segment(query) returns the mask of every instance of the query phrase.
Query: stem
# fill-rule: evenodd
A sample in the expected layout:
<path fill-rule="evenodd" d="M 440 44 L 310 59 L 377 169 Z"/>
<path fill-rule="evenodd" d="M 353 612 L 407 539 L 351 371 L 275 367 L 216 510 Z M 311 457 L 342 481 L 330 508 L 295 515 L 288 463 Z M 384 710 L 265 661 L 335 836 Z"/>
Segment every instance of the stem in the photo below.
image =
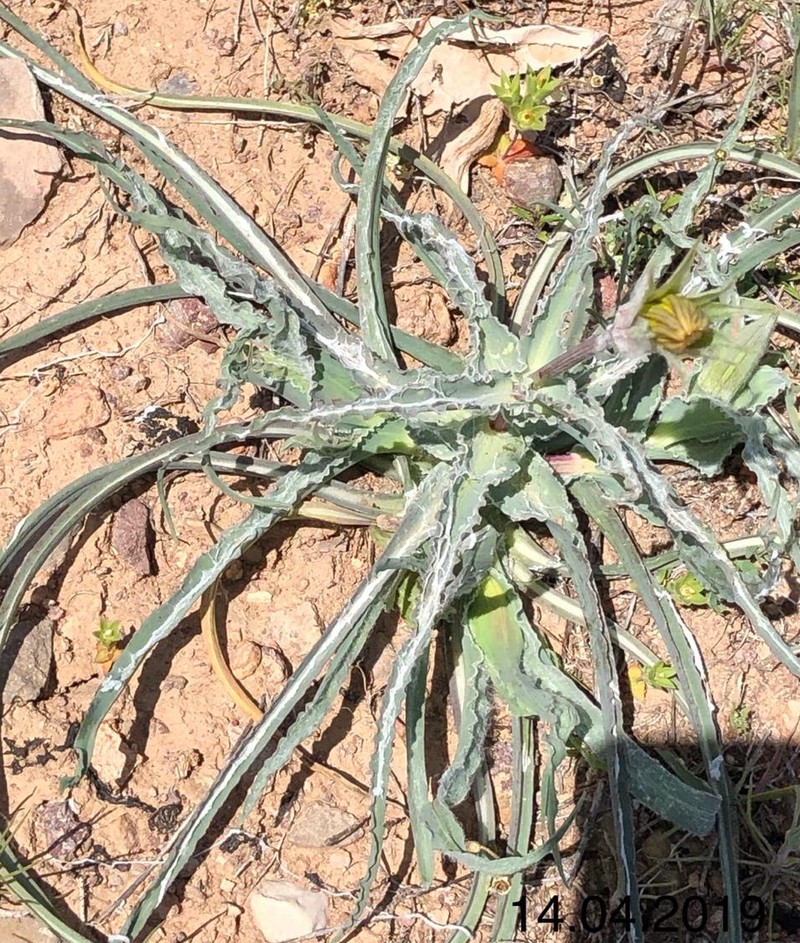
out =
<path fill-rule="evenodd" d="M 593 357 L 610 346 L 611 338 L 609 330 L 603 329 L 586 338 L 576 345 L 552 359 L 536 371 L 534 375 L 536 380 L 542 380 L 559 375 L 578 363 Z"/>

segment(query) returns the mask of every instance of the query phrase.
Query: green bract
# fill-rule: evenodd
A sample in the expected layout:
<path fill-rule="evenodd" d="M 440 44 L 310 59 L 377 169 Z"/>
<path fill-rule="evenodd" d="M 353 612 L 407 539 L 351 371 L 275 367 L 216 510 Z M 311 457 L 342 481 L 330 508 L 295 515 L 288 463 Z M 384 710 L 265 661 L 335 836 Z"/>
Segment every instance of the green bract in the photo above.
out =
<path fill-rule="evenodd" d="M 686 572 L 676 577 L 667 579 L 664 585 L 679 605 L 704 606 L 709 604 L 709 593 L 694 574 Z"/>
<path fill-rule="evenodd" d="M 311 107 L 268 102 L 144 95 L 152 106 L 258 112 L 314 123 L 329 133 L 358 180 L 357 189 L 356 249 L 357 303 L 336 295 L 303 273 L 225 190 L 159 131 L 109 99 L 6 7 L 0 17 L 50 59 L 61 74 L 33 65 L 38 82 L 101 118 L 138 148 L 162 180 L 194 208 L 191 218 L 95 137 L 42 122 L 25 126 L 52 136 L 101 173 L 129 220 L 155 235 L 175 282 L 83 304 L 0 343 L 2 363 L 67 326 L 156 299 L 195 294 L 235 334 L 222 359 L 219 396 L 208 405 L 203 431 L 96 470 L 63 489 L 22 521 L 0 555 L 0 644 L 5 644 L 27 593 L 60 543 L 95 510 L 133 482 L 143 483 L 172 470 L 207 474 L 223 492 L 247 503 L 247 515 L 194 562 L 177 591 L 145 619 L 100 684 L 74 742 L 78 763 L 65 789 L 87 774 L 100 726 L 147 657 L 159 657 L 163 644 L 231 563 L 288 517 L 313 517 L 377 529 L 381 555 L 258 722 L 248 729 L 148 876 L 143 895 L 120 920 L 117 939 L 140 940 L 226 802 L 249 781 L 243 814 L 249 813 L 298 745 L 322 724 L 381 615 L 399 610 L 410 627 L 385 688 L 372 754 L 371 850 L 351 920 L 363 919 L 380 862 L 397 720 L 403 712 L 409 811 L 420 875 L 430 882 L 436 853 L 469 868 L 474 883 L 453 940 L 464 943 L 485 910 L 493 875 L 512 875 L 510 892 L 495 902 L 492 940 L 513 936 L 523 872 L 549 858 L 560 864 L 564 836 L 577 811 L 560 809 L 556 775 L 569 750 L 577 750 L 608 777 L 621 895 L 641 914 L 635 864 L 634 807 L 641 804 L 685 832 L 715 835 L 728 908 L 729 943 L 742 941 L 736 837 L 736 793 L 728 777 L 703 660 L 682 614 L 653 572 L 666 562 L 644 559 L 626 528 L 627 515 L 644 517 L 705 589 L 740 612 L 781 663 L 800 676 L 798 656 L 758 603 L 786 558 L 799 559 L 795 521 L 800 449 L 769 406 L 788 388 L 783 372 L 762 360 L 775 321 L 791 321 L 791 314 L 738 295 L 738 281 L 799 240 L 797 191 L 777 199 L 730 231 L 696 243 L 686 235 L 720 175 L 743 164 L 799 181 L 800 165 L 738 144 L 747 106 L 723 140 L 667 148 L 614 167 L 616 153 L 640 122 L 630 122 L 611 140 L 580 205 L 536 256 L 514 309 L 509 311 L 496 243 L 477 210 L 439 168 L 390 135 L 398 110 L 432 46 L 464 28 L 464 19 L 430 30 L 400 67 L 370 128 Z M 692 354 L 679 395 L 665 395 L 667 368 L 641 321 L 645 343 L 537 382 L 537 368 L 580 341 L 590 326 L 604 200 L 625 183 L 687 159 L 701 164 L 668 216 L 651 207 L 660 237 L 640 285 L 660 285 L 677 254 L 685 254 L 680 271 L 721 307 L 708 312 L 750 334 L 741 356 L 720 366 L 703 347 Z M 769 565 L 764 573 L 740 572 L 713 531 L 683 502 L 655 462 L 664 457 L 712 475 L 736 446 L 754 474 L 769 516 L 758 539 Z M 470 348 L 463 357 L 398 330 L 390 322 L 380 255 L 382 227 L 392 227 L 410 246 L 468 325 Z M 670 688 L 693 730 L 703 763 L 692 772 L 674 758 L 669 768 L 627 733 L 617 673 L 617 647 L 650 670 L 651 684 Z M 447 191 L 475 231 L 486 275 L 439 217 L 410 211 L 384 172 L 393 153 Z M 593 557 L 582 521 L 588 518 L 620 561 L 613 577 L 630 580 L 662 641 L 670 666 L 607 614 L 600 583 L 611 575 Z M 500 856 L 481 852 L 497 838 L 494 795 L 483 748 L 498 698 L 513 717 L 512 816 Z M 426 704 L 442 694 L 429 686 L 432 647 L 443 646 L 459 703 L 455 750 L 433 789 Z M 68 943 L 90 943 L 5 847 L 0 847 L 7 884 Z M 567 671 L 536 614 L 549 609 L 580 625 L 593 660 L 594 684 L 584 685 Z M 272 392 L 281 405 L 246 422 L 223 425 L 219 414 L 239 398 L 244 382 Z M 518 76 L 500 85 L 533 120 L 555 81 L 528 71 L 524 93 Z M 302 454 L 292 466 L 236 455 L 231 446 L 289 440 Z M 400 483 L 402 494 L 358 488 L 341 480 L 365 469 Z M 257 497 L 234 492 L 222 477 L 261 483 Z M 544 748 L 538 778 L 531 775 L 536 730 Z M 531 844 L 534 815 L 540 816 L 546 838 Z M 461 815 L 464 802 L 474 805 L 474 820 Z M 22 55 L 0 42 L 0 55 Z"/>
<path fill-rule="evenodd" d="M 643 677 L 646 683 L 652 687 L 664 690 L 673 690 L 677 688 L 676 676 L 678 671 L 674 667 L 663 662 L 658 662 L 657 664 L 650 666 L 643 670 Z"/>

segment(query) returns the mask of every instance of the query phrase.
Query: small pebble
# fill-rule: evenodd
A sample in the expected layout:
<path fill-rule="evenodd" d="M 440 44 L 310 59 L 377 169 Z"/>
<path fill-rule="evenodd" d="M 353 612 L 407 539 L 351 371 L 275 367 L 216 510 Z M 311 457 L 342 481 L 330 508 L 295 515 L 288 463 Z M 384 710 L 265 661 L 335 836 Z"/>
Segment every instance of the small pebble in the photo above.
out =
<path fill-rule="evenodd" d="M 79 819 L 74 810 L 70 799 L 45 801 L 34 813 L 34 827 L 50 855 L 65 860 L 71 860 L 77 856 L 78 851 L 91 835 L 90 826 Z"/>
<path fill-rule="evenodd" d="M 176 73 L 158 85 L 158 90 L 164 94 L 175 95 L 190 95 L 195 94 L 198 88 L 197 83 L 183 73 Z"/>
<path fill-rule="evenodd" d="M 250 640 L 244 640 L 233 649 L 230 658 L 230 668 L 238 679 L 243 680 L 253 675 L 260 666 L 262 659 L 262 649 L 258 644 Z"/>
<path fill-rule="evenodd" d="M 155 571 L 153 556 L 153 547 L 155 539 L 155 533 L 152 526 L 149 507 L 140 499 L 136 498 L 129 501 L 116 512 L 112 525 L 112 548 L 119 558 L 130 568 L 143 576 L 153 575 Z"/>
<path fill-rule="evenodd" d="M 534 157 L 510 161 L 506 168 L 504 178 L 504 188 L 509 198 L 517 205 L 523 208 L 532 209 L 546 201 L 553 203 L 557 202 L 563 185 L 563 178 L 555 160 L 549 157 Z"/>
<path fill-rule="evenodd" d="M 121 381 L 126 379 L 131 375 L 133 371 L 131 367 L 122 363 L 115 361 L 110 368 L 109 373 L 114 380 Z"/>
<path fill-rule="evenodd" d="M 312 802 L 299 812 L 287 837 L 289 843 L 296 846 L 318 848 L 351 843 L 360 835 L 359 819 L 351 813 L 320 802 Z"/>
<path fill-rule="evenodd" d="M 297 885 L 283 881 L 267 881 L 250 895 L 249 906 L 254 922 L 268 943 L 285 943 L 299 936 L 304 936 L 327 926 L 327 900 L 321 892 L 309 891 Z"/>

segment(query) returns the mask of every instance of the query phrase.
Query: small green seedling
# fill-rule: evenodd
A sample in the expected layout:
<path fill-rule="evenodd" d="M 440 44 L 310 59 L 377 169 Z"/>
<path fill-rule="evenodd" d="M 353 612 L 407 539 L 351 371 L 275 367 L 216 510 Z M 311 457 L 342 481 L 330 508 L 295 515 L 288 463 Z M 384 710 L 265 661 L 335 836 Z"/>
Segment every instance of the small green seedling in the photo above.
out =
<path fill-rule="evenodd" d="M 492 90 L 507 110 L 511 122 L 520 132 L 544 130 L 546 118 L 551 106 L 544 103 L 561 84 L 561 79 L 552 79 L 549 65 L 537 72 L 528 67 L 523 80 L 520 74 L 508 75 L 502 72 L 500 83 L 492 86 Z"/>
<path fill-rule="evenodd" d="M 665 567 L 655 573 L 659 583 L 667 590 L 678 605 L 708 607 L 721 614 L 728 610 L 727 605 L 717 594 L 705 586 L 697 576 L 684 568 Z M 737 570 L 745 580 L 754 585 L 761 574 L 760 559 L 741 558 L 732 561 Z"/>
<path fill-rule="evenodd" d="M 662 661 L 649 666 L 633 665 L 628 669 L 628 676 L 631 692 L 635 698 L 640 700 L 645 698 L 647 687 L 668 691 L 676 690 L 678 685 L 675 679 L 677 675 L 677 668 Z"/>
<path fill-rule="evenodd" d="M 101 616 L 100 627 L 93 634 L 97 640 L 96 653 L 96 661 L 101 664 L 107 664 L 110 668 L 121 652 L 123 635 L 120 621 L 111 621 Z"/>
<path fill-rule="evenodd" d="M 301 22 L 306 22 L 319 16 L 323 13 L 329 11 L 333 8 L 333 0 L 303 0 L 300 6 L 300 16 L 299 18 Z"/>
<path fill-rule="evenodd" d="M 648 179 L 644 178 L 643 183 L 647 191 L 647 196 L 613 214 L 603 232 L 602 240 L 604 249 L 613 264 L 615 273 L 627 278 L 628 272 L 641 270 L 663 240 L 664 224 L 680 201 L 680 193 L 672 193 L 662 197 Z"/>
<path fill-rule="evenodd" d="M 730 712 L 730 720 L 731 726 L 736 734 L 740 736 L 744 736 L 751 732 L 753 709 L 745 705 L 741 705 Z"/>
<path fill-rule="evenodd" d="M 667 568 L 658 574 L 659 580 L 672 597 L 675 602 L 683 606 L 709 606 L 711 602 L 711 597 L 709 592 L 694 574 L 685 570 L 673 576 L 673 570 Z"/>

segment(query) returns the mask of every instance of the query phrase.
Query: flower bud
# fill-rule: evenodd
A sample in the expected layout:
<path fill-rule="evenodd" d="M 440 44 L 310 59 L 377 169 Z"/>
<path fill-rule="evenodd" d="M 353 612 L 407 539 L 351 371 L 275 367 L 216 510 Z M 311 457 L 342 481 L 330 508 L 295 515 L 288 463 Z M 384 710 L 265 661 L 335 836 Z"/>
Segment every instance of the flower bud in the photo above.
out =
<path fill-rule="evenodd" d="M 702 309 L 693 299 L 677 294 L 668 294 L 650 303 L 645 302 L 639 315 L 648 325 L 654 341 L 660 347 L 675 353 L 683 352 L 704 338 L 709 330 L 709 319 Z"/>

